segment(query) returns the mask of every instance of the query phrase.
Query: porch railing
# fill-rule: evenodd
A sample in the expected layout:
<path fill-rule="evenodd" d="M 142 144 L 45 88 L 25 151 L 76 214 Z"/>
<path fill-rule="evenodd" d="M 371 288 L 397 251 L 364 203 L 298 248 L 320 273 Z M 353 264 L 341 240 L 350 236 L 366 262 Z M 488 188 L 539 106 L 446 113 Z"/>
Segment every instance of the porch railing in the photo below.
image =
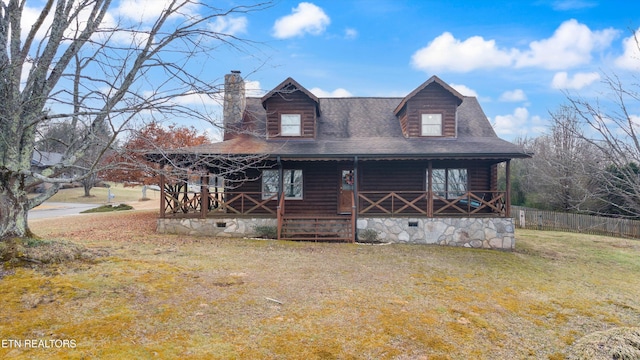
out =
<path fill-rule="evenodd" d="M 358 215 L 403 215 L 448 216 L 455 215 L 460 216 L 469 215 L 480 216 L 485 215 L 506 217 L 506 209 L 505 192 L 493 191 L 472 191 L 464 193 L 432 193 L 425 191 L 413 192 L 409 191 L 397 192 L 384 192 L 360 191 L 358 195 L 359 202 Z"/>
<path fill-rule="evenodd" d="M 222 214 L 249 215 L 247 214 L 260 215 L 276 215 L 277 207 L 277 193 L 263 199 L 262 192 L 196 192 L 188 191 L 184 188 L 179 186 L 170 186 L 166 185 L 164 191 L 164 196 L 161 209 L 162 216 L 190 216 L 197 215 L 205 217 L 209 215 Z"/>
<path fill-rule="evenodd" d="M 418 215 L 430 217 L 439 216 L 507 216 L 506 193 L 498 191 L 472 191 L 464 193 L 432 193 L 424 191 L 383 192 L 359 191 L 357 205 L 357 215 L 385 215 L 389 216 Z M 164 196 L 161 202 L 161 216 L 165 217 L 198 216 L 203 217 L 221 215 L 259 215 L 279 217 L 284 216 L 284 201 L 277 202 L 277 194 L 264 198 L 261 192 L 197 192 L 187 191 L 185 187 L 173 186 L 165 186 Z M 277 212 L 279 206 L 281 214 Z"/>

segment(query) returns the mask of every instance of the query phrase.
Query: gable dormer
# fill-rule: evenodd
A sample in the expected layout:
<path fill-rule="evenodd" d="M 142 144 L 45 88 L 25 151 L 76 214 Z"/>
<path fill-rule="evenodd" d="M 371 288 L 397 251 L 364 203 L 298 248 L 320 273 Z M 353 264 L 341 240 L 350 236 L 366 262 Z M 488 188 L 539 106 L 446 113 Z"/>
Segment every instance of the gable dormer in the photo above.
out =
<path fill-rule="evenodd" d="M 456 114 L 458 106 L 462 103 L 464 96 L 451 87 L 436 76 L 433 76 L 404 98 L 394 111 L 394 113 L 400 122 L 401 128 L 404 136 L 408 138 L 419 137 L 452 138 L 457 136 L 456 121 Z"/>
<path fill-rule="evenodd" d="M 317 97 L 302 86 L 292 78 L 288 78 L 281 83 L 268 93 L 261 100 L 262 104 L 266 112 L 266 136 L 270 139 L 315 139 L 317 132 L 317 119 L 320 113 L 319 101 Z"/>

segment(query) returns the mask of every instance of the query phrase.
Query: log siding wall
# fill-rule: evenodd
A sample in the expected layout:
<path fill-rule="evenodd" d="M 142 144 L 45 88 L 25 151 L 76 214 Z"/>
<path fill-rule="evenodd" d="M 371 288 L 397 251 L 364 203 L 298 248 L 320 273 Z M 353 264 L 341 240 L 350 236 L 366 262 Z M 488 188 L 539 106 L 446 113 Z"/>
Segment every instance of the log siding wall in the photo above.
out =
<path fill-rule="evenodd" d="M 295 199 L 286 200 L 286 212 L 301 215 L 334 215 L 338 213 L 340 173 L 341 169 L 348 169 L 353 167 L 353 161 L 336 162 L 332 161 L 316 161 L 308 162 L 282 161 L 283 169 L 299 169 L 303 171 L 303 199 L 299 200 Z M 427 178 L 428 160 L 405 160 L 403 161 L 361 161 L 358 166 L 358 191 L 367 192 L 414 192 L 427 191 Z M 433 169 L 445 168 L 468 169 L 468 191 L 497 191 L 496 165 L 486 161 L 433 161 Z M 238 192 L 258 193 L 262 191 L 262 182 L 259 170 L 251 170 L 246 174 L 248 178 L 255 178 L 255 181 L 248 181 L 231 191 Z M 427 202 L 418 204 L 425 208 Z M 274 199 L 274 208 L 278 205 Z M 274 162 L 273 169 L 277 168 Z"/>
<path fill-rule="evenodd" d="M 426 87 L 407 102 L 406 106 L 406 110 L 399 114 L 401 127 L 405 137 L 421 137 L 421 120 L 422 114 L 442 114 L 442 137 L 457 137 L 456 125 L 456 111 L 459 99 L 452 94 L 437 83 L 433 83 Z"/>
<path fill-rule="evenodd" d="M 266 122 L 267 130 L 267 138 L 310 139 L 316 138 L 316 103 L 301 91 L 288 92 L 278 93 L 265 101 L 267 118 Z M 300 114 L 301 118 L 301 136 L 286 137 L 280 136 L 280 118 L 281 114 Z"/>

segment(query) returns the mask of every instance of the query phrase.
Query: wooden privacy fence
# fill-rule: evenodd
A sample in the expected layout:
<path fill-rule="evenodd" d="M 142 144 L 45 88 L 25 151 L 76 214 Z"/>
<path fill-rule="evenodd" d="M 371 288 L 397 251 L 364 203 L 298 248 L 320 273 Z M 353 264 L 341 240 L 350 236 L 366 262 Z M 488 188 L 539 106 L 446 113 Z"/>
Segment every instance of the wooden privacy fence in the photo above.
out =
<path fill-rule="evenodd" d="M 552 230 L 614 236 L 636 238 L 640 238 L 640 220 L 634 220 L 568 213 L 539 210 L 515 206 L 512 206 L 512 210 L 511 214 L 517 227 L 529 229 Z"/>

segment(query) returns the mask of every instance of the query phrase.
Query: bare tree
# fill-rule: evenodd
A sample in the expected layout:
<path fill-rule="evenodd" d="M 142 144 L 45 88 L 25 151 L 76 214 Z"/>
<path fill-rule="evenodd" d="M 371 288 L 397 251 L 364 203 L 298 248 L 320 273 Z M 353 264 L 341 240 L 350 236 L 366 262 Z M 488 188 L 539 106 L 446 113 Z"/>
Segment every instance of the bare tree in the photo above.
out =
<path fill-rule="evenodd" d="M 581 122 L 588 130 L 583 134 L 579 134 L 580 138 L 598 149 L 601 155 L 602 166 L 599 171 L 592 173 L 592 177 L 597 180 L 599 186 L 598 197 L 606 206 L 607 212 L 631 217 L 640 217 L 640 176 L 638 170 L 640 162 L 640 119 L 637 114 L 633 115 L 632 110 L 637 111 L 640 100 L 639 85 L 636 77 L 634 82 L 624 82 L 616 75 L 605 75 L 603 83 L 606 89 L 607 98 L 596 101 L 584 99 L 578 96 L 568 95 L 568 106 L 573 109 Z"/>
<path fill-rule="evenodd" d="M 33 24 L 27 24 L 27 0 L 1 0 L 0 5 L 0 117 L 0 239 L 30 236 L 27 222 L 28 210 L 42 203 L 57 191 L 60 183 L 70 181 L 57 175 L 80 167 L 88 171 L 72 180 L 81 180 L 96 172 L 100 156 L 87 165 L 77 163 L 96 142 L 98 130 L 104 127 L 111 129 L 111 137 L 99 152 L 104 153 L 120 134 L 128 129 L 130 120 L 142 117 L 166 117 L 210 120 L 210 113 L 185 105 L 179 99 L 196 95 L 211 96 L 221 91 L 221 83 L 210 76 L 213 56 L 220 46 L 230 46 L 241 51 L 253 46 L 251 42 L 226 33 L 216 32 L 214 24 L 217 19 L 265 8 L 269 4 L 261 3 L 224 9 L 214 8 L 209 2 L 189 0 L 170 0 L 154 3 L 156 16 L 149 22 L 140 14 L 134 14 L 143 20 L 132 21 L 118 12 L 111 0 L 46 0 Z M 63 120 L 83 123 L 87 131 L 65 151 L 61 161 L 38 173 L 30 167 L 39 130 L 49 122 Z M 28 198 L 26 189 L 44 182 L 52 184 L 47 191 L 34 198 Z"/>
<path fill-rule="evenodd" d="M 583 139 L 581 126 L 573 109 L 566 107 L 562 107 L 556 111 L 550 114 L 552 122 L 548 133 L 529 141 L 527 147 L 534 155 L 527 170 L 528 183 L 531 203 L 538 207 L 562 211 L 593 211 L 598 205 L 596 198 L 596 187 L 591 174 L 601 167 L 598 149 Z"/>
<path fill-rule="evenodd" d="M 89 130 L 84 127 L 84 122 L 65 121 L 48 124 L 40 131 L 41 135 L 36 143 L 36 153 L 51 157 L 53 153 L 62 155 L 66 154 L 73 153 L 75 149 L 86 144 L 78 142 L 82 140 L 86 141 L 91 137 L 85 133 Z M 92 166 L 101 155 L 104 148 L 111 142 L 112 136 L 110 128 L 102 126 L 95 129 L 90 143 L 82 157 L 77 159 L 74 165 L 75 169 L 71 172 L 65 173 L 64 176 L 71 178 L 76 177 L 83 186 L 86 198 L 90 196 L 90 191 L 98 181 L 98 173 L 92 170 Z"/>

